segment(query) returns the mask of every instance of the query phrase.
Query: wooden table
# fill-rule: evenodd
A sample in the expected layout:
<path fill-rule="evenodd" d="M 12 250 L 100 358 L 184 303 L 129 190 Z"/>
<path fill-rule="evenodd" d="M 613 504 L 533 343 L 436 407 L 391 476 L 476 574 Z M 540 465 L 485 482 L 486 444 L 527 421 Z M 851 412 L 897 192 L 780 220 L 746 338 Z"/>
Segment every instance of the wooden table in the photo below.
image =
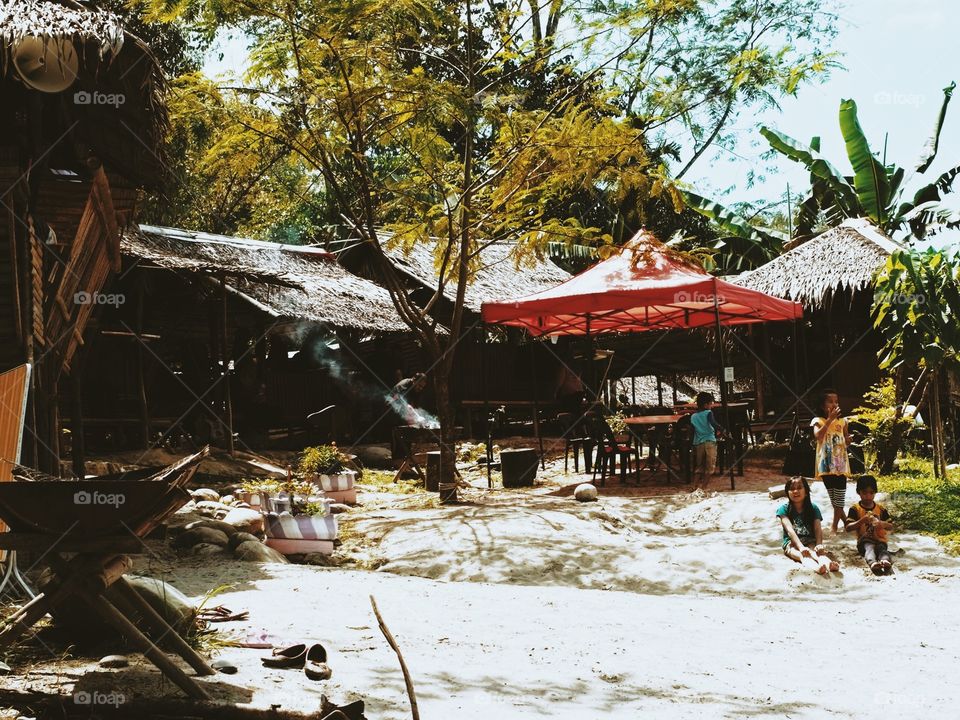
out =
<path fill-rule="evenodd" d="M 623 420 L 630 427 L 634 427 L 640 429 L 653 428 L 673 425 L 689 413 L 681 413 L 677 414 L 652 415 L 628 417 Z M 651 442 L 650 449 L 650 453 L 647 459 L 647 468 L 655 471 L 656 467 L 659 462 L 659 457 L 656 446 Z M 679 477 L 668 462 L 665 465 L 669 476 Z"/>

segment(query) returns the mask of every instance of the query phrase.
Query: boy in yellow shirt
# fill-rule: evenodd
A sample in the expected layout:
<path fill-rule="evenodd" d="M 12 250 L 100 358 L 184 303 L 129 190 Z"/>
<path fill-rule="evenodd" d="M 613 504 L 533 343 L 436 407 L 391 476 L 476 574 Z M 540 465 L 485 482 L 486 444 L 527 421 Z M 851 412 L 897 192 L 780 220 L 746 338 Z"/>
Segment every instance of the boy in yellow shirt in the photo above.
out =
<path fill-rule="evenodd" d="M 856 488 L 860 501 L 849 508 L 846 530 L 850 532 L 856 531 L 858 535 L 857 544 L 858 551 L 864 558 L 873 573 L 877 575 L 889 574 L 893 566 L 887 544 L 887 533 L 895 529 L 887 509 L 873 500 L 877 491 L 877 482 L 873 476 L 865 475 L 858 478 Z"/>

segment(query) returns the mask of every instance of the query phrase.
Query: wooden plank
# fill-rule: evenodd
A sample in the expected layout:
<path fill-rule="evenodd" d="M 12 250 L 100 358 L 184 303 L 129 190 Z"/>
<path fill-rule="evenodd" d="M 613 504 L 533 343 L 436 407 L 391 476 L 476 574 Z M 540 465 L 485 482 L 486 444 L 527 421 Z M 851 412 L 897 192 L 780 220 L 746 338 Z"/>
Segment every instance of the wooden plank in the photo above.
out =
<path fill-rule="evenodd" d="M 12 467 L 19 463 L 21 450 L 31 366 L 25 364 L 0 374 L 0 482 L 12 481 Z M 0 534 L 7 530 L 6 524 L 0 519 Z"/>

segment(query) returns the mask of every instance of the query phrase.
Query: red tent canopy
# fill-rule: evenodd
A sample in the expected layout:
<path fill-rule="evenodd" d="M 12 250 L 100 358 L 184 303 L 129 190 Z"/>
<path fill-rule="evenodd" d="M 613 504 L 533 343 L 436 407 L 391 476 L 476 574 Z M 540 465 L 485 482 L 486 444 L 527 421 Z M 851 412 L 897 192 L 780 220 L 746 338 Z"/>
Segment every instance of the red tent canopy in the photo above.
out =
<path fill-rule="evenodd" d="M 719 322 L 726 326 L 770 321 L 791 320 L 802 316 L 801 305 L 720 280 L 684 258 L 642 229 L 622 250 L 563 283 L 545 291 L 508 301 L 482 303 L 482 317 L 485 322 L 524 328 L 534 336 L 549 334 L 573 335 L 688 328 L 715 325 L 719 313 Z"/>

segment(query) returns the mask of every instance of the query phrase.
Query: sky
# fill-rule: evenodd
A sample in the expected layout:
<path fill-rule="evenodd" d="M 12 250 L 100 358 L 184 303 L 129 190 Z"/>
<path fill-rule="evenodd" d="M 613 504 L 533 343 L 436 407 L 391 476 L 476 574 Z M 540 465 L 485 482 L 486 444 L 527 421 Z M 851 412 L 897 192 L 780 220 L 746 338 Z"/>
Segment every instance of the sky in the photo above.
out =
<path fill-rule="evenodd" d="M 737 134 L 735 155 L 725 151 L 703 157 L 684 178 L 700 193 L 726 204 L 743 201 L 763 202 L 781 199 L 789 183 L 791 193 L 803 194 L 808 187 L 808 174 L 800 165 L 783 158 L 762 158 L 769 147 L 758 131 L 764 123 L 806 144 L 815 134 L 821 137 L 823 154 L 843 171 L 849 170 L 837 117 L 841 99 L 855 99 L 860 122 L 874 151 L 881 154 L 887 132 L 887 160 L 912 169 L 931 132 L 943 98 L 942 89 L 960 77 L 957 29 L 960 18 L 960 0 L 841 0 L 839 31 L 832 49 L 842 53 L 841 64 L 823 84 L 801 87 L 796 98 L 785 98 L 780 107 L 758 114 L 745 112 L 735 127 Z M 926 173 L 927 182 L 960 160 L 960 87 L 948 113 L 936 162 Z M 211 75 L 244 65 L 246 51 L 241 37 L 221 43 L 222 59 L 211 56 L 203 69 Z M 762 179 L 749 186 L 747 174 L 762 168 Z M 908 173 L 905 188 L 913 190 L 921 179 Z"/>
<path fill-rule="evenodd" d="M 694 167 L 685 178 L 704 194 L 728 203 L 780 198 L 789 182 L 791 193 L 808 189 L 808 174 L 800 165 L 782 157 L 765 162 L 760 156 L 770 148 L 757 130 L 765 124 L 807 144 L 815 134 L 822 138 L 822 153 L 843 171 L 850 171 L 837 118 L 841 99 L 853 99 L 857 102 L 859 119 L 874 152 L 882 153 L 884 136 L 888 132 L 887 159 L 912 169 L 932 130 L 943 98 L 942 89 L 956 79 L 960 85 L 957 26 L 960 19 L 960 0 L 846 0 L 834 49 L 844 54 L 840 61 L 845 69 L 835 69 L 829 80 L 820 85 L 800 88 L 797 97 L 782 101 L 781 108 L 739 120 L 736 157 L 722 151 L 713 160 Z M 935 165 L 924 174 L 929 180 L 960 161 L 960 89 L 956 91 L 948 112 Z M 750 189 L 745 177 L 749 169 L 768 164 L 776 170 Z"/>

